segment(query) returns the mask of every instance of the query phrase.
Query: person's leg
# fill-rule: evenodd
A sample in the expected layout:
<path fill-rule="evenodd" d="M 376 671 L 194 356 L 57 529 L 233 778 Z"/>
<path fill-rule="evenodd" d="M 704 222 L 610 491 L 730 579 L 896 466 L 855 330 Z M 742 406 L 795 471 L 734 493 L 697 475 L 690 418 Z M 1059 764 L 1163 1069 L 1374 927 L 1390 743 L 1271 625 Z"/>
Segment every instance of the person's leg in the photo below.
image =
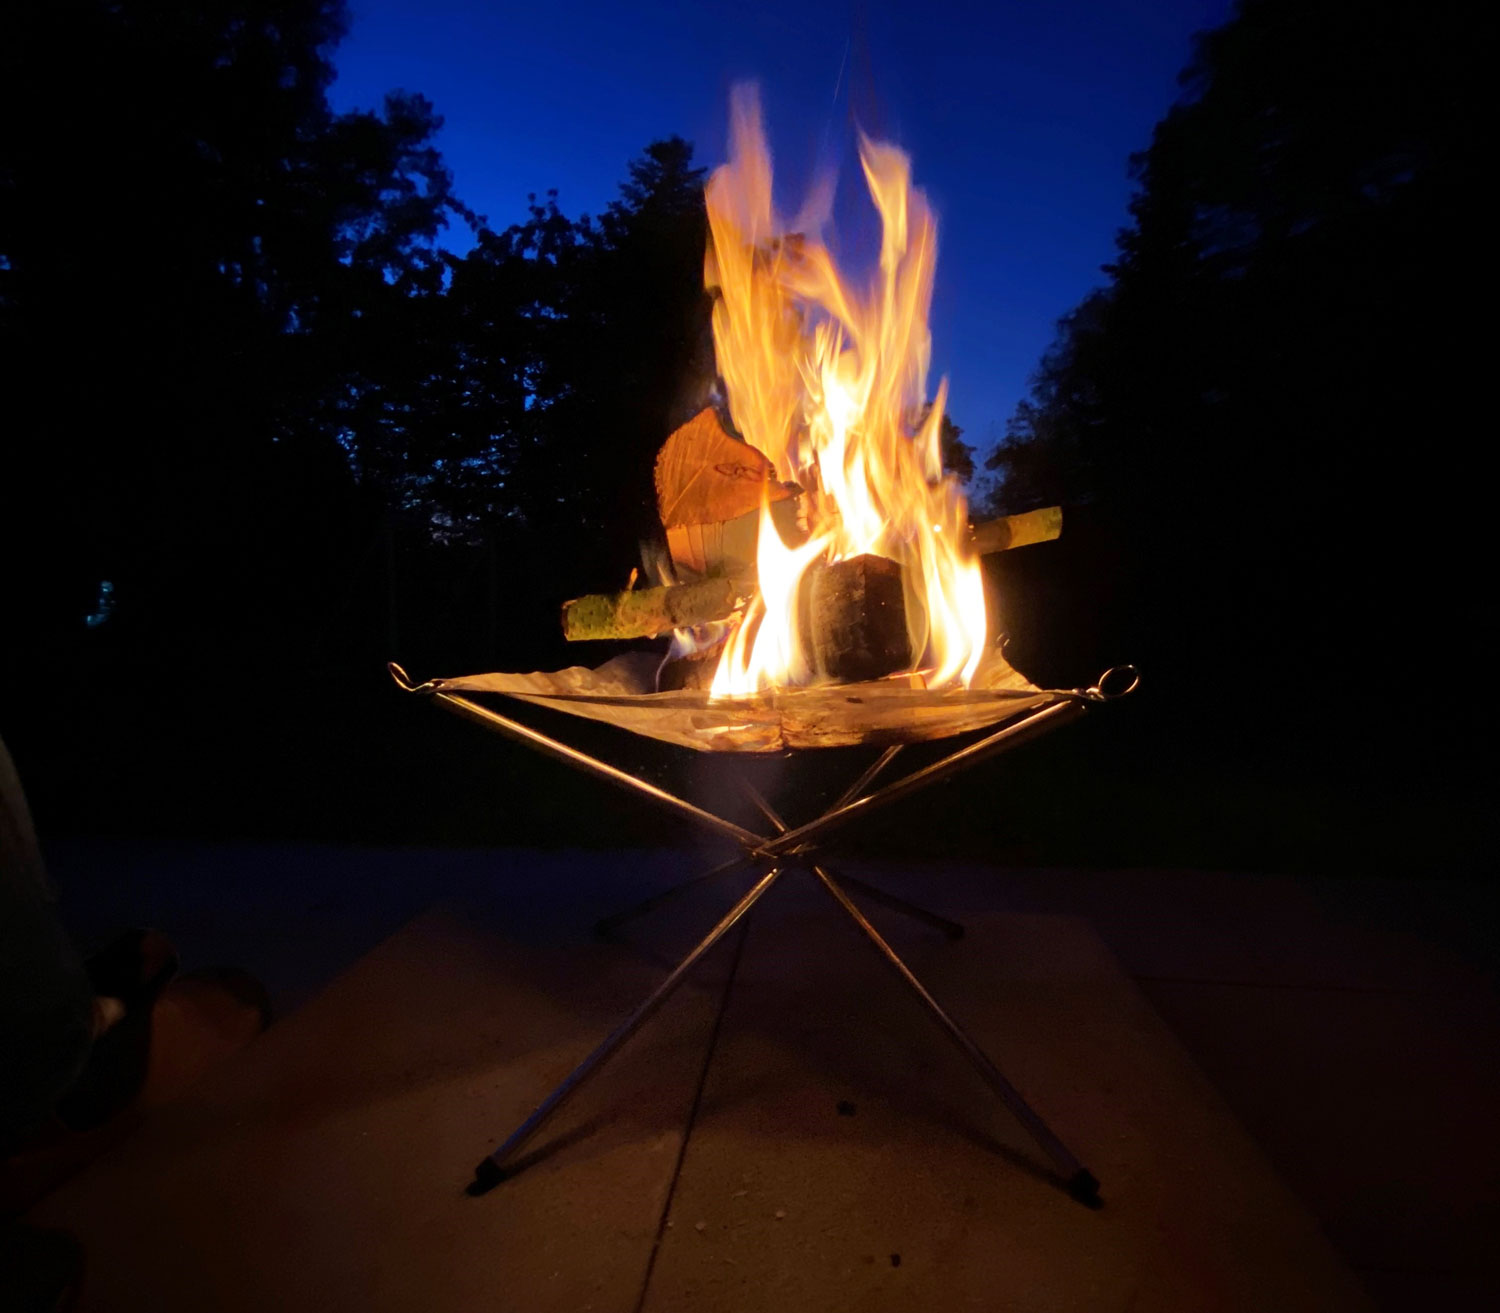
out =
<path fill-rule="evenodd" d="M 49 1117 L 60 1095 L 76 1080 L 88 1057 L 95 1030 L 95 997 L 89 976 L 58 915 L 54 895 L 47 880 L 25 796 L 8 750 L 0 739 L 0 1155 L 19 1144 Z"/>

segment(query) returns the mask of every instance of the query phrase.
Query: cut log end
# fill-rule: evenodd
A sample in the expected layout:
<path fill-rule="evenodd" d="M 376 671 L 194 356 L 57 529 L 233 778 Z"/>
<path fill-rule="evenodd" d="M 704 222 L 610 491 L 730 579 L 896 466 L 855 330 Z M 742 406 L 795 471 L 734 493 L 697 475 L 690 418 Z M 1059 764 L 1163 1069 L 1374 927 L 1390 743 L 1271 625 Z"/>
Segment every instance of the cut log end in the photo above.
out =
<path fill-rule="evenodd" d="M 906 619 L 902 570 L 898 564 L 881 557 L 867 555 L 811 569 L 801 594 L 802 606 L 799 622 L 804 647 L 819 679 L 841 684 L 877 679 L 909 667 L 912 659 Z"/>

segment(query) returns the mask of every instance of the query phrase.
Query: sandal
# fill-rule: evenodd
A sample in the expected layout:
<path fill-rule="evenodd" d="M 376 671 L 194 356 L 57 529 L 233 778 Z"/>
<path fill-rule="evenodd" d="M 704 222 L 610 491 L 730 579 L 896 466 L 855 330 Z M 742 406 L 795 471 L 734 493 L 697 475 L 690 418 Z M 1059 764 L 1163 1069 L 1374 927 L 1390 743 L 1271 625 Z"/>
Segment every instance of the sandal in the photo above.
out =
<path fill-rule="evenodd" d="M 118 999 L 124 1012 L 96 1036 L 83 1071 L 55 1105 L 58 1116 L 69 1129 L 82 1130 L 100 1126 L 128 1105 L 138 1094 L 146 1077 L 151 1035 L 151 1012 L 156 999 L 178 971 L 179 960 L 175 949 L 161 932 L 137 927 L 119 936 L 84 963 L 97 999 Z"/>

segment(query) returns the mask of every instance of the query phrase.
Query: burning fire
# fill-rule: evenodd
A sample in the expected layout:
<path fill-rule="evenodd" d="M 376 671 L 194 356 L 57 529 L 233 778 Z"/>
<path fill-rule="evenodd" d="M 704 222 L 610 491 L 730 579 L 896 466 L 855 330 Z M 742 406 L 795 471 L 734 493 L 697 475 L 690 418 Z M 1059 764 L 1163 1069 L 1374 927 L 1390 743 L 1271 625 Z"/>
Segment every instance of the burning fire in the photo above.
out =
<path fill-rule="evenodd" d="M 711 687 L 716 697 L 809 682 L 813 672 L 798 637 L 798 593 L 809 567 L 872 553 L 902 565 L 911 651 L 928 687 L 971 682 L 986 645 L 987 623 L 980 568 L 967 546 L 967 507 L 954 478 L 941 472 L 940 441 L 946 382 L 930 406 L 925 404 L 930 351 L 928 320 L 936 255 L 936 226 L 922 191 L 911 187 L 909 158 L 895 147 L 860 136 L 860 156 L 869 193 L 880 215 L 883 235 L 878 271 L 864 291 L 850 285 L 817 235 L 823 219 L 803 218 L 788 233 L 779 229 L 772 208 L 772 167 L 754 87 L 740 87 L 733 94 L 730 162 L 715 171 L 706 189 L 710 234 L 704 280 L 718 294 L 712 316 L 717 365 L 727 387 L 729 412 L 740 434 L 774 463 L 779 478 L 801 485 L 808 539 L 795 547 L 784 543 L 763 503 L 758 542 L 759 594 L 726 644 Z M 831 189 L 817 197 L 826 218 Z"/>

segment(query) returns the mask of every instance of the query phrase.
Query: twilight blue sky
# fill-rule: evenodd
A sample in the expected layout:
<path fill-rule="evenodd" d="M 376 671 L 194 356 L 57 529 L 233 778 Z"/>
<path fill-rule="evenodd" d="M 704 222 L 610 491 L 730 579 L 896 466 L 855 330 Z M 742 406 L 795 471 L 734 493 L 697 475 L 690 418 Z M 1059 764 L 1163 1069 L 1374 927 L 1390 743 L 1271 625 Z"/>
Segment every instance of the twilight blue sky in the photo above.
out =
<path fill-rule="evenodd" d="M 439 141 L 461 197 L 499 229 L 523 218 L 527 193 L 556 188 L 565 214 L 596 213 L 614 197 L 628 161 L 653 139 L 677 133 L 694 143 L 699 164 L 716 165 L 725 157 L 728 89 L 738 79 L 759 81 L 777 173 L 778 208 L 795 213 L 806 181 L 820 164 L 840 169 L 835 221 L 851 249 L 863 248 L 871 226 L 855 153 L 854 124 L 905 147 L 938 215 L 940 247 L 933 315 L 933 388 L 942 373 L 950 376 L 950 414 L 982 450 L 1001 432 L 1059 318 L 1101 281 L 1128 200 L 1127 155 L 1148 144 L 1152 127 L 1171 104 L 1193 33 L 1226 21 L 1233 0 L 870 0 L 835 3 L 613 3 L 567 0 L 520 5 L 481 0 L 350 0 L 351 33 L 336 54 L 335 108 L 374 108 L 388 88 L 423 92 L 446 120 Z M 449 243 L 466 250 L 467 234 L 454 230 Z"/>

